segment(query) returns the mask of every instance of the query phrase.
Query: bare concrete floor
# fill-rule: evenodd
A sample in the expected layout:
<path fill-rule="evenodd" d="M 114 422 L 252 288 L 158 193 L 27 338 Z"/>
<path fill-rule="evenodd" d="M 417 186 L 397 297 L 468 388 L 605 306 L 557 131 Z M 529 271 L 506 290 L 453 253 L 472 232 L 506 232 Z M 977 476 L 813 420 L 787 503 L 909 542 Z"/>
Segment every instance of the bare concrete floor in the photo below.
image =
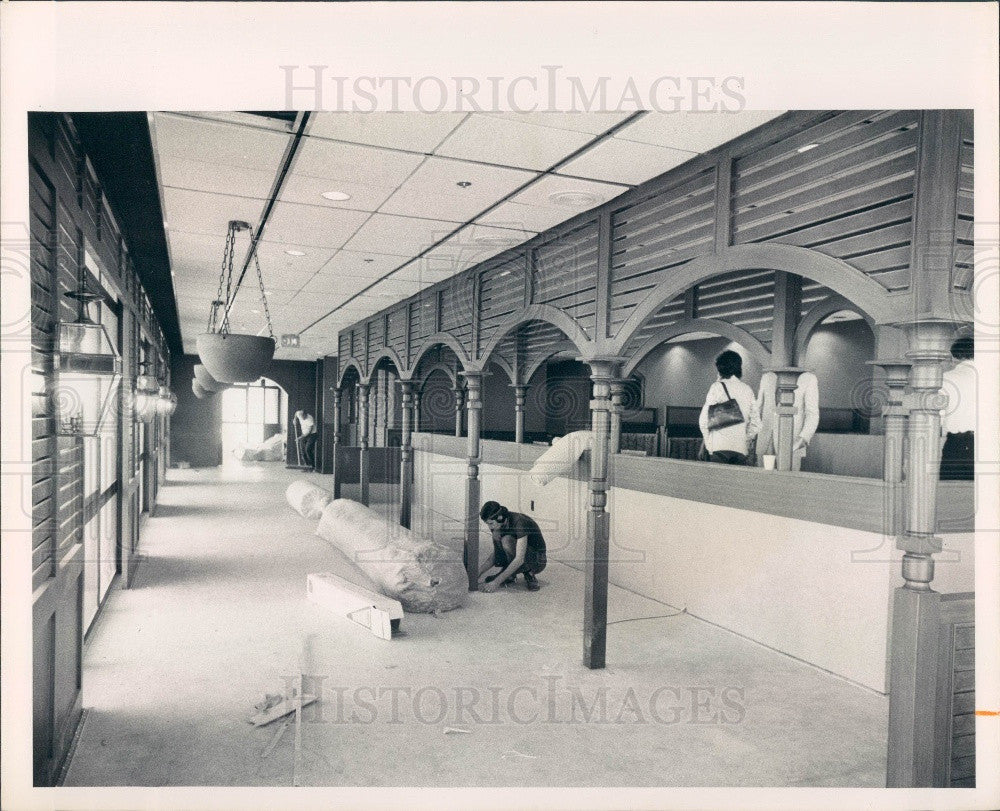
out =
<path fill-rule="evenodd" d="M 471 594 L 467 607 L 439 616 L 406 614 L 400 637 L 386 643 L 305 599 L 306 574 L 321 570 L 351 575 L 353 567 L 284 502 L 284 487 L 301 474 L 276 465 L 169 472 L 157 512 L 144 529 L 142 562 L 134 589 L 112 594 L 86 645 L 83 680 L 84 707 L 90 709 L 64 783 L 72 786 L 274 785 L 351 786 L 884 786 L 888 699 L 681 613 L 614 586 L 610 588 L 607 669 L 592 672 L 581 665 L 583 573 L 552 560 L 535 594 L 518 585 L 493 594 Z M 292 726 L 264 757 L 282 722 L 255 729 L 246 720 L 265 692 L 279 692 L 304 661 L 323 699 L 305 712 L 297 766 Z"/>

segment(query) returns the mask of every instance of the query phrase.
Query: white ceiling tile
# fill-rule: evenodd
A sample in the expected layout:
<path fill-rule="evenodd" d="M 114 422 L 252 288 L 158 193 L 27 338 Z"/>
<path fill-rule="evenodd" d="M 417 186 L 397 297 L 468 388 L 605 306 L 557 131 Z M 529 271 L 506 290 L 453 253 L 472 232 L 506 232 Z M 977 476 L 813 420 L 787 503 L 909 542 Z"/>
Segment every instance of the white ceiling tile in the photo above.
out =
<path fill-rule="evenodd" d="M 412 216 L 424 216 L 431 212 L 436 218 L 465 222 L 539 175 L 533 172 L 438 158 L 428 158 L 423 164 L 382 207 L 382 213 Z M 471 184 L 465 187 L 458 186 L 459 182 Z"/>
<path fill-rule="evenodd" d="M 399 299 L 404 299 L 420 291 L 424 286 L 421 282 L 414 280 L 410 280 L 390 278 L 385 280 L 380 281 L 367 292 L 372 295 L 379 296 L 389 296 Z"/>
<path fill-rule="evenodd" d="M 526 113 L 504 112 L 487 113 L 488 115 L 521 123 L 580 132 L 598 135 L 603 133 L 629 116 L 632 112 L 552 112 L 532 112 Z"/>
<path fill-rule="evenodd" d="M 376 279 L 345 276 L 340 274 L 322 272 L 309 280 L 301 287 L 301 294 L 311 296 L 322 296 L 324 300 L 330 300 L 335 304 L 358 292 L 373 283 Z"/>
<path fill-rule="evenodd" d="M 166 156 L 160 163 L 160 176 L 164 186 L 211 192 L 215 193 L 266 199 L 271 191 L 275 178 L 275 169 L 262 170 L 181 158 L 174 156 Z"/>
<path fill-rule="evenodd" d="M 219 235 L 218 257 L 220 264 L 229 220 L 243 220 L 256 228 L 262 214 L 264 201 L 256 199 L 168 188 L 163 190 L 164 216 L 168 228 L 194 233 Z M 245 232 L 242 239 L 249 239 Z"/>
<path fill-rule="evenodd" d="M 309 135 L 375 145 L 402 148 L 425 153 L 433 151 L 441 142 L 466 116 L 461 113 L 423 113 L 415 112 L 351 113 L 321 112 L 312 114 L 308 128 Z"/>
<path fill-rule="evenodd" d="M 401 265 L 406 260 L 398 255 L 341 250 L 321 269 L 324 275 L 334 274 L 345 277 L 352 277 L 363 278 L 370 282 L 374 278 L 380 278 Z"/>
<path fill-rule="evenodd" d="M 590 134 L 533 125 L 487 115 L 473 114 L 436 150 L 436 154 L 535 170 L 546 170 L 573 152 L 589 143 L 594 138 Z"/>
<path fill-rule="evenodd" d="M 455 223 L 438 220 L 410 218 L 383 214 L 374 214 L 356 234 L 343 247 L 352 251 L 387 253 L 410 257 L 426 249 L 456 229 Z"/>
<path fill-rule="evenodd" d="M 581 212 L 587 211 L 616 197 L 630 187 L 552 175 L 546 175 L 504 204 L 475 222 L 479 224 L 509 227 L 517 226 L 525 230 L 540 232 L 559 224 Z"/>
<path fill-rule="evenodd" d="M 257 253 L 266 287 L 270 279 L 280 276 L 289 275 L 293 277 L 303 275 L 310 276 L 320 270 L 335 253 L 335 249 L 311 246 L 306 244 L 292 244 L 267 240 L 258 242 Z M 302 252 L 303 256 L 289 255 L 288 250 Z M 256 270 L 252 266 L 248 273 Z"/>
<path fill-rule="evenodd" d="M 372 183 L 361 184 L 342 181 L 333 182 L 326 179 L 302 175 L 288 175 L 279 196 L 280 201 L 295 203 L 302 203 L 322 207 L 368 211 L 376 211 L 381 205 L 396 189 L 396 185 L 379 185 Z M 349 200 L 333 201 L 322 197 L 323 192 L 338 191 L 351 196 Z"/>
<path fill-rule="evenodd" d="M 411 263 L 404 268 L 394 272 L 389 278 L 394 279 L 415 281 L 425 286 L 437 283 L 453 275 L 453 271 L 444 271 L 429 267 L 429 263 L 421 259 Z"/>
<path fill-rule="evenodd" d="M 416 170 L 424 159 L 422 154 L 412 154 L 395 150 L 348 144 L 307 137 L 303 140 L 292 168 L 294 174 L 326 179 L 335 185 L 337 181 L 357 184 L 372 183 L 378 185 L 397 186 Z"/>
<path fill-rule="evenodd" d="M 279 202 L 273 208 L 264 232 L 264 237 L 270 241 L 287 243 L 304 246 L 339 248 L 362 225 L 369 216 L 366 212 L 319 206 L 313 206 Z"/>
<path fill-rule="evenodd" d="M 645 181 L 681 164 L 694 157 L 695 153 L 615 138 L 610 138 L 561 167 L 559 173 L 604 181 L 634 185 Z"/>
<path fill-rule="evenodd" d="M 699 153 L 705 152 L 781 115 L 784 111 L 744 111 L 737 112 L 692 112 L 684 111 L 665 113 L 650 112 L 618 131 L 613 137 Z"/>
<path fill-rule="evenodd" d="M 194 160 L 239 167 L 269 171 L 275 176 L 282 157 L 290 141 L 290 134 L 252 127 L 169 113 L 155 113 L 153 117 L 155 145 L 160 156 L 174 156 L 189 160 Z"/>

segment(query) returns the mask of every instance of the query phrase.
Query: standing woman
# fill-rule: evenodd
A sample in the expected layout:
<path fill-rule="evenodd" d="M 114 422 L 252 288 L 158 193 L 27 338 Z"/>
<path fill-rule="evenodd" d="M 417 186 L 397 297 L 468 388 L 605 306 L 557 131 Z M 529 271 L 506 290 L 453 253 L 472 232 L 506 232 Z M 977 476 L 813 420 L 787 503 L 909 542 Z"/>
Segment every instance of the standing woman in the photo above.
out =
<path fill-rule="evenodd" d="M 747 464 L 751 441 L 755 439 L 760 429 L 760 419 L 754 391 L 741 380 L 742 372 L 742 357 L 737 353 L 727 349 L 716 358 L 715 363 L 719 378 L 709 389 L 699 419 L 699 423 L 709 461 L 730 464 Z"/>

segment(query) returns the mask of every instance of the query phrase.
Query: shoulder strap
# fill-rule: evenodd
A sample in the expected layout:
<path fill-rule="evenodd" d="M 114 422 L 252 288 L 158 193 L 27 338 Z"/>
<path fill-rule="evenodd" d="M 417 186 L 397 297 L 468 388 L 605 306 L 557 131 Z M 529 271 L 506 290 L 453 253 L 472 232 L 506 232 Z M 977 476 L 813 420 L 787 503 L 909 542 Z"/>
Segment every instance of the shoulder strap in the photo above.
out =
<path fill-rule="evenodd" d="M 720 380 L 721 381 L 719 381 L 723 388 L 725 392 L 727 399 L 732 399 L 724 382 Z"/>

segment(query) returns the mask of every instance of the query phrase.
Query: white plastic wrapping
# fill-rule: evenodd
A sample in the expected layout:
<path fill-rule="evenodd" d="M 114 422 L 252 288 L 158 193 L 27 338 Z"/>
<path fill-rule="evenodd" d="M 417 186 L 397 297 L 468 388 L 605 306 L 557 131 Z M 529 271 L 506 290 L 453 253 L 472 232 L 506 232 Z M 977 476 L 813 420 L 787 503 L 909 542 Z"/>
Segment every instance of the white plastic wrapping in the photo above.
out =
<path fill-rule="evenodd" d="M 336 546 L 375 583 L 384 594 L 400 601 L 406 611 L 428 613 L 450 610 L 464 604 L 468 591 L 468 579 L 463 565 L 456 553 L 441 544 L 419 537 L 361 504 L 347 499 L 336 499 L 325 506 L 316 531 L 318 535 Z"/>

